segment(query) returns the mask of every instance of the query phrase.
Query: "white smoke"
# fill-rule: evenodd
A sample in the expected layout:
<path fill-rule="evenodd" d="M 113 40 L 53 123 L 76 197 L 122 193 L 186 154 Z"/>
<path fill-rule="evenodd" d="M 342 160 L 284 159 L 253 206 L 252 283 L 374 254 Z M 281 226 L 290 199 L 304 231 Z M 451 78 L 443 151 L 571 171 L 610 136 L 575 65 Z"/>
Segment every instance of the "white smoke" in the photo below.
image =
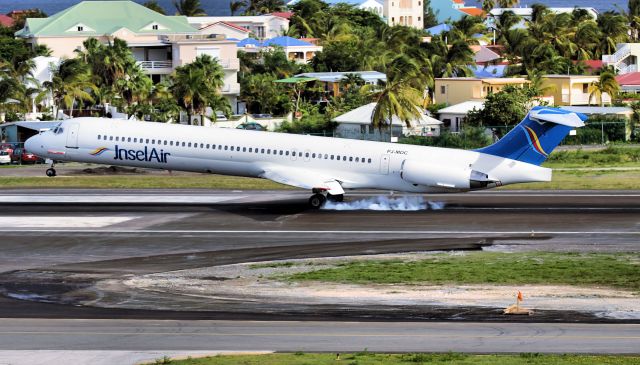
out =
<path fill-rule="evenodd" d="M 423 196 L 403 196 L 395 198 L 388 196 L 376 196 L 369 198 L 345 202 L 337 202 L 327 201 L 322 209 L 343 211 L 354 210 L 394 211 L 392 210 L 403 211 L 436 210 L 444 209 L 445 203 L 439 202 L 426 201 Z"/>

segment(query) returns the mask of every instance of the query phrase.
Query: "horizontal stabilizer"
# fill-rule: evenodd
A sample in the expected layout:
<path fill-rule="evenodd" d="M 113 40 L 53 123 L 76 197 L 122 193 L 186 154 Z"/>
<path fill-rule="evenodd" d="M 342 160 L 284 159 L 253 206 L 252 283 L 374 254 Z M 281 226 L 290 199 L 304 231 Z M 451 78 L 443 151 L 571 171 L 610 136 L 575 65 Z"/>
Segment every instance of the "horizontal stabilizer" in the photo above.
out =
<path fill-rule="evenodd" d="M 541 109 L 537 110 L 533 109 L 530 113 L 529 117 L 534 121 L 549 122 L 575 128 L 583 127 L 585 125 L 584 122 L 587 118 L 585 115 L 577 113 L 567 113 L 565 110 L 560 113 L 555 110 L 551 109 Z"/>

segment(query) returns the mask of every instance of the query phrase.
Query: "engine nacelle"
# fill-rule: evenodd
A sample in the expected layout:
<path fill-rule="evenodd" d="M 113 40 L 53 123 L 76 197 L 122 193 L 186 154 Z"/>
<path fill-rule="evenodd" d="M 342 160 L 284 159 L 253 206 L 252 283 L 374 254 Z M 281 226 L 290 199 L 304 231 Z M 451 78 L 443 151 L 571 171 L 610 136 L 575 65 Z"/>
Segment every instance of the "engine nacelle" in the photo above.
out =
<path fill-rule="evenodd" d="M 457 189 L 471 189 L 471 178 L 472 170 L 469 168 L 463 168 L 409 160 L 405 160 L 402 165 L 401 178 L 411 183 L 428 186 Z"/>

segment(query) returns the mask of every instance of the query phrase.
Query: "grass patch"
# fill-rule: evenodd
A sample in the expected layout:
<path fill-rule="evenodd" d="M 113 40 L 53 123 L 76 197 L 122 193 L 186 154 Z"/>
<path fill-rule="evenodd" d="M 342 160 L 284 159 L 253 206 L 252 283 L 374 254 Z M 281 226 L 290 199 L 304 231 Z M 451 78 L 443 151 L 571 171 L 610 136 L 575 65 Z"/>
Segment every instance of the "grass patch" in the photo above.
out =
<path fill-rule="evenodd" d="M 296 263 L 292 262 L 277 262 L 275 263 L 254 264 L 253 264 L 249 266 L 250 269 L 254 269 L 273 268 L 284 268 L 296 266 Z"/>
<path fill-rule="evenodd" d="M 203 175 L 150 176 L 130 175 L 108 176 L 75 176 L 71 177 L 61 176 L 50 178 L 45 176 L 39 177 L 0 177 L 0 188 L 87 188 L 136 189 L 153 188 L 164 189 L 185 188 L 230 189 L 247 190 L 258 189 L 273 190 L 290 189 L 294 188 L 263 179 L 203 174 Z"/>
<path fill-rule="evenodd" d="M 554 151 L 543 165 L 545 167 L 552 168 L 591 167 L 640 167 L 640 148 L 636 147 L 630 147 L 610 146 L 605 149 L 598 151 L 586 151 L 581 149 L 568 151 Z"/>
<path fill-rule="evenodd" d="M 365 352 L 363 353 L 349 353 L 341 354 L 339 361 L 334 354 L 283 353 L 262 355 L 230 355 L 171 361 L 170 364 L 181 365 L 234 365 L 238 364 L 249 365 L 316 365 L 335 364 L 356 365 L 435 364 L 480 365 L 575 365 L 608 364 L 627 365 L 638 364 L 640 357 L 636 356 L 598 356 L 576 355 L 552 355 L 532 354 L 510 355 L 471 355 L 455 353 L 439 354 L 426 354 L 422 353 L 410 354 L 382 354 Z"/>
<path fill-rule="evenodd" d="M 43 177 L 0 177 L 0 189 L 5 188 L 97 188 L 127 189 L 154 188 L 163 189 L 196 188 L 219 189 L 258 190 L 273 190 L 296 189 L 264 179 L 202 174 L 203 175 L 161 175 L 144 176 L 139 175 L 95 176 L 60 176 L 53 178 Z M 552 182 L 519 184 L 511 185 L 499 189 L 534 190 L 562 189 L 579 190 L 625 190 L 640 189 L 640 171 L 600 171 L 554 171 Z"/>
<path fill-rule="evenodd" d="M 515 190 L 629 190 L 640 189 L 640 171 L 620 171 L 594 170 L 592 171 L 553 171 L 552 182 L 538 182 L 509 185 L 498 189 Z"/>
<path fill-rule="evenodd" d="M 337 265 L 336 267 L 288 275 L 285 279 L 295 281 L 314 281 L 368 284 L 475 284 L 513 285 L 520 284 L 561 284 L 583 286 L 601 286 L 627 289 L 640 292 L 640 254 L 636 253 L 621 254 L 577 253 L 546 253 L 542 252 L 518 253 L 473 252 L 462 255 L 438 254 L 423 260 L 405 262 L 380 260 L 354 261 Z"/>

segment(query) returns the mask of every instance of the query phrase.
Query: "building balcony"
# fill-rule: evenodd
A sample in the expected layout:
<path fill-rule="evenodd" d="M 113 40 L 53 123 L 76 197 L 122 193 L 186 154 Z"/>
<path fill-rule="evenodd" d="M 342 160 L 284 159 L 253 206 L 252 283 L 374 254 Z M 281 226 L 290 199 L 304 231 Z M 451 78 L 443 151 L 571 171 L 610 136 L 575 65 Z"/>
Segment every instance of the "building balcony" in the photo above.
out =
<path fill-rule="evenodd" d="M 137 64 L 141 67 L 144 72 L 152 74 L 163 73 L 169 73 L 173 71 L 173 62 L 170 60 L 164 60 L 162 61 L 138 61 Z"/>
<path fill-rule="evenodd" d="M 239 95 L 240 93 L 240 86 L 237 82 L 232 84 L 224 84 L 222 88 L 221 89 L 222 94 L 225 95 Z"/>
<path fill-rule="evenodd" d="M 590 100 L 590 95 L 582 93 L 568 95 L 563 93 L 562 96 L 562 103 L 566 105 L 600 105 L 600 101 L 599 98 L 594 96 Z M 608 94 L 604 93 L 602 96 L 602 104 L 611 104 L 611 98 Z"/>

